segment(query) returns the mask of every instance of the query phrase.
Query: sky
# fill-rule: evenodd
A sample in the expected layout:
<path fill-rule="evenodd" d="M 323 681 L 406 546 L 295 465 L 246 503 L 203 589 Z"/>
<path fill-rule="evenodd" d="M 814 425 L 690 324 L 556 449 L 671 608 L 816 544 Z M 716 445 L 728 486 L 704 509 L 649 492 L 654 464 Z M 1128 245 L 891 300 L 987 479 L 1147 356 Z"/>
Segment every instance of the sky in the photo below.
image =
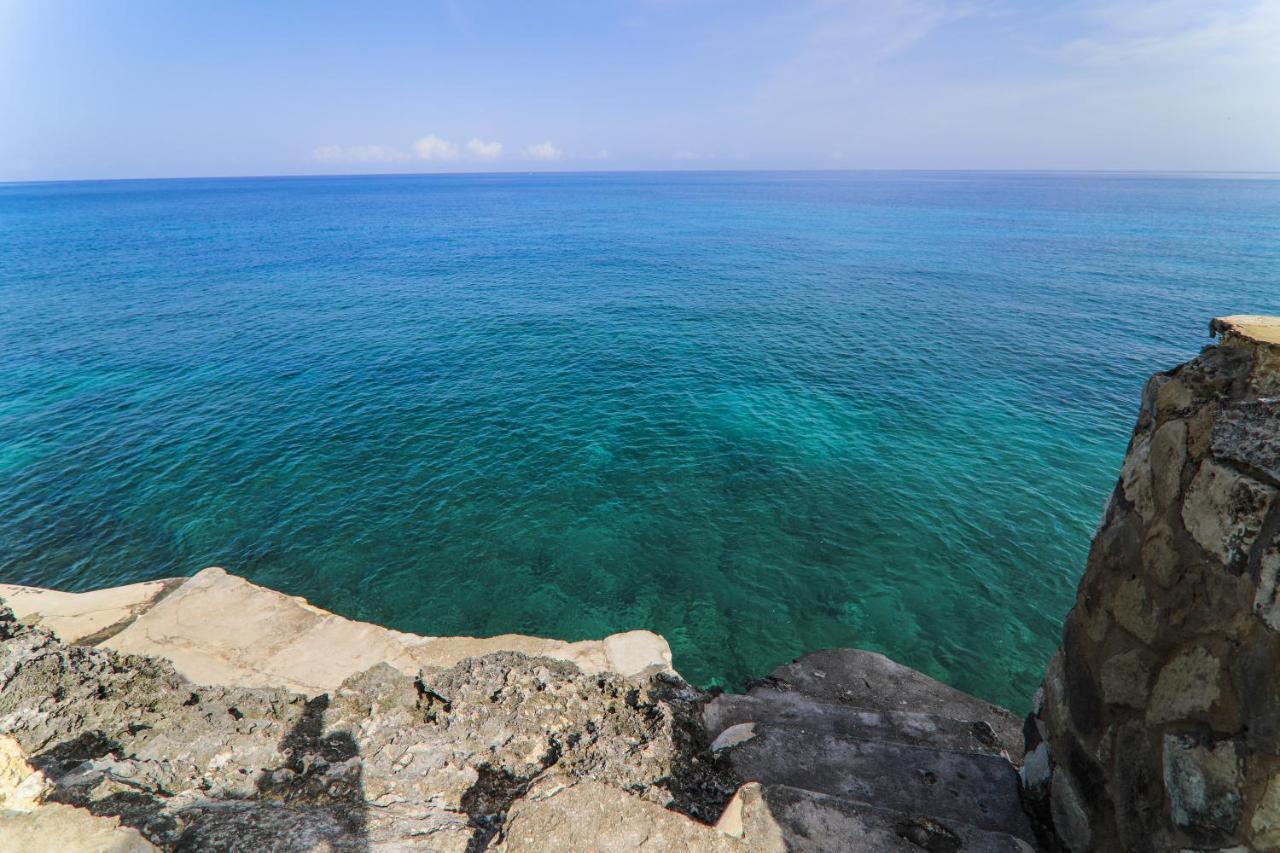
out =
<path fill-rule="evenodd" d="M 0 181 L 142 177 L 559 170 L 784 169 L 1040 169 L 1280 172 L 1280 0 L 1078 0 L 683 0 L 282 2 L 102 0 L 0 0 Z"/>

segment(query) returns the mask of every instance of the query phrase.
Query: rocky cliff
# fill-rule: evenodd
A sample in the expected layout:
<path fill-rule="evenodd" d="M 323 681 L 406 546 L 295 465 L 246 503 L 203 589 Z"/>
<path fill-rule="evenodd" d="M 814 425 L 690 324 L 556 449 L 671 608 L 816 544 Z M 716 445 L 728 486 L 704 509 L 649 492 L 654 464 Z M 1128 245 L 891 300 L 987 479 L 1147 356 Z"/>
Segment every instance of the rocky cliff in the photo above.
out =
<path fill-rule="evenodd" d="M 576 644 L 511 635 L 497 638 L 419 637 L 345 619 L 212 568 L 189 578 L 77 594 L 0 586 L 10 608 L 0 611 L 0 851 L 146 850 L 479 850 L 902 851 L 1028 851 L 1033 840 L 1009 755 L 1018 753 L 1019 725 L 1008 713 L 873 654 L 844 649 L 816 653 L 775 671 L 744 694 L 711 695 L 692 688 L 675 673 L 665 641 L 644 631 Z"/>
<path fill-rule="evenodd" d="M 1280 319 L 1230 316 L 1213 321 L 1210 331 L 1221 339 L 1187 364 L 1153 377 L 1144 390 L 1137 423 L 1118 482 L 1092 544 L 1085 575 L 1065 627 L 1061 648 L 1051 661 L 1027 728 L 1029 741 L 1024 774 L 1030 796 L 1069 850 L 1280 850 L 1280 610 L 1276 587 L 1280 563 L 1280 334 Z"/>
<path fill-rule="evenodd" d="M 1006 712 L 874 654 L 847 649 L 821 650 L 775 670 L 740 694 L 707 694 L 680 679 L 663 638 L 641 630 L 581 644 L 526 637 L 422 637 L 349 620 L 211 568 L 192 577 L 76 594 L 0 585 L 0 741 L 0 852 L 191 850 L 511 850 L 1026 852 L 1030 850 L 1273 850 L 1280 842 L 1280 320 L 1235 317 L 1213 321 L 1220 342 L 1148 383 L 1121 476 L 1096 533 L 1075 607 L 1024 726 Z"/>

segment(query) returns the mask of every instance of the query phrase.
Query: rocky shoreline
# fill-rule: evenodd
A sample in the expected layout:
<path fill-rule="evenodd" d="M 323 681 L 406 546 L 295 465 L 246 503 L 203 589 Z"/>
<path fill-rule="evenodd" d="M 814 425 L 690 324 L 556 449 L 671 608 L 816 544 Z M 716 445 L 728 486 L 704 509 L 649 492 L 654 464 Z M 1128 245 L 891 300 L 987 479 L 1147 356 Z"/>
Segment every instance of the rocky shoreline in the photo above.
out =
<path fill-rule="evenodd" d="M 1020 810 L 1012 756 L 1020 754 L 1019 723 L 1012 715 L 874 654 L 834 649 L 778 669 L 742 695 L 716 695 L 692 688 L 673 669 L 665 640 L 645 631 L 574 644 L 515 635 L 492 638 L 426 638 L 355 622 L 212 568 L 191 577 L 78 594 L 0 586 L 0 725 L 16 768 L 9 785 L 41 792 L 21 810 L 0 798 L 0 827 L 55 838 L 97 816 L 99 829 L 119 836 L 119 849 L 224 850 L 537 850 L 570 849 L 734 850 L 843 849 L 854 838 L 866 849 L 919 850 L 909 835 L 969 838 L 979 850 L 1028 850 L 1032 837 Z M 881 805 L 851 809 L 846 782 L 858 773 L 888 780 L 870 795 Z M 961 801 L 995 793 L 1000 819 L 972 824 Z M 924 822 L 919 796 L 935 788 L 946 824 Z M 820 768 L 831 749 L 852 744 L 860 753 Z M 960 785 L 967 769 L 976 771 L 963 799 L 951 796 Z M 1022 840 L 1004 837 L 1010 821 Z M 798 829 L 810 843 L 796 848 Z"/>
<path fill-rule="evenodd" d="M 1280 527 L 1280 320 L 1234 316 L 1213 321 L 1221 342 L 1149 384 L 1121 478 L 1095 539 L 1076 606 L 1026 724 L 1007 712 L 872 653 L 840 648 L 811 653 L 731 695 L 697 690 L 678 676 L 663 638 L 642 630 L 577 644 L 515 635 L 490 638 L 422 637 L 349 620 L 211 567 L 195 576 L 76 594 L 0 585 L 0 850 L 492 851 L 577 850 L 815 851 L 1280 850 L 1280 655 L 1275 601 Z"/>

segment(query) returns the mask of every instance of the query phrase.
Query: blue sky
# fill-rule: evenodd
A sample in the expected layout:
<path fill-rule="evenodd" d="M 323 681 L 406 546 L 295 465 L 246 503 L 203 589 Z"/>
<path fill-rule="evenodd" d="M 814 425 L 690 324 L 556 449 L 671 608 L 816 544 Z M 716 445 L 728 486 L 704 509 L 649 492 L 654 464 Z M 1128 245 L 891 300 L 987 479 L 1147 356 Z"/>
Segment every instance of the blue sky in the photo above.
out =
<path fill-rule="evenodd" d="M 0 180 L 315 173 L 623 169 L 918 168 L 1280 171 L 1280 0 L 1068 2 L 897 0 L 494 2 L 81 2 L 77 0 L 0 0 Z"/>

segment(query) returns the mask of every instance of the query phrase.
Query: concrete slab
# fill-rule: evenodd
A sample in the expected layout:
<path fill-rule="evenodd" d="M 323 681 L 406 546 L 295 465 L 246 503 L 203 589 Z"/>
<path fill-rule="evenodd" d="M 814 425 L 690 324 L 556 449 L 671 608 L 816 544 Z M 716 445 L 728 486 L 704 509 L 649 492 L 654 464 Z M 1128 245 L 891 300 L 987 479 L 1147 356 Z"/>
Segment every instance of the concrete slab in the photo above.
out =
<path fill-rule="evenodd" d="M 1280 317 L 1261 315 L 1231 315 L 1212 319 L 1210 326 L 1210 334 L 1227 336 L 1233 335 L 1259 343 L 1280 345 Z"/>
<path fill-rule="evenodd" d="M 462 659 L 496 651 L 509 650 L 570 661 L 587 673 L 609 671 L 631 676 L 650 668 L 672 672 L 669 646 L 658 635 L 642 631 L 614 635 L 602 641 L 568 642 L 515 635 L 484 638 L 419 636 L 347 619 L 313 606 L 303 599 L 259 587 L 216 567 L 202 570 L 101 645 L 123 653 L 151 655 L 169 659 L 181 673 L 196 683 L 256 687 L 280 686 L 310 695 L 332 691 L 348 677 L 383 661 L 411 676 L 426 666 L 448 667 Z"/>
<path fill-rule="evenodd" d="M 182 583 L 182 578 L 140 583 L 77 593 L 17 585 L 0 584 L 0 596 L 22 622 L 49 629 L 65 643 L 93 643 L 121 630 L 168 591 Z"/>

